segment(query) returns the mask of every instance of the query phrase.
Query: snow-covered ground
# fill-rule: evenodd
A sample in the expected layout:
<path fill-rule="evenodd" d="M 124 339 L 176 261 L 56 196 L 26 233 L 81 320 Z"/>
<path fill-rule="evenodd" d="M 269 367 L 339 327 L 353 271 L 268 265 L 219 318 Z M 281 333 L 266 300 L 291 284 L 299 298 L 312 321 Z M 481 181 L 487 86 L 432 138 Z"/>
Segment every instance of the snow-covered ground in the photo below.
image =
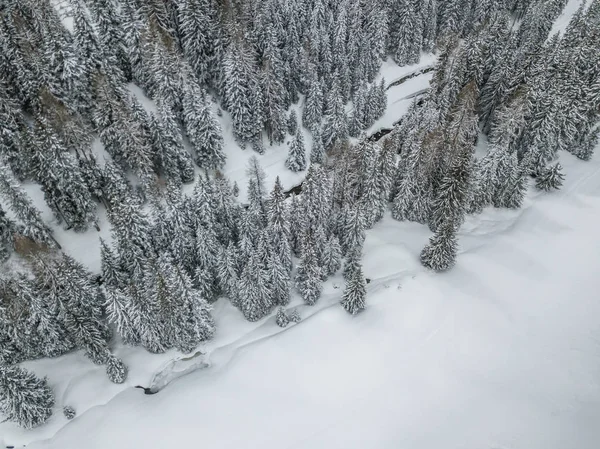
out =
<path fill-rule="evenodd" d="M 108 381 L 103 366 L 93 365 L 81 352 L 68 354 L 59 358 L 32 361 L 22 364 L 40 376 L 47 376 L 56 394 L 56 410 L 51 420 L 41 427 L 31 430 L 24 430 L 11 423 L 0 423 L 0 445 L 20 446 L 50 438 L 68 423 L 60 411 L 64 405 L 72 405 L 80 416 L 92 409 L 101 408 L 126 389 L 142 394 L 143 390 L 133 388 L 139 386 L 156 389 L 163 387 L 173 379 L 208 364 L 213 366 L 234 357 L 238 348 L 282 330 L 274 324 L 274 315 L 256 323 L 247 322 L 238 310 L 225 301 L 220 301 L 215 306 L 214 314 L 218 329 L 214 340 L 199 348 L 195 355 L 183 355 L 174 350 L 159 355 L 151 354 L 139 347 L 133 348 L 113 345 L 114 353 L 125 361 L 130 370 L 126 383 L 117 386 Z M 306 172 L 294 173 L 285 168 L 284 163 L 287 156 L 287 143 L 274 147 L 268 146 L 264 155 L 259 155 L 248 147 L 242 150 L 232 136 L 231 121 L 224 110 L 221 122 L 224 133 L 227 162 L 224 172 L 230 180 L 238 182 L 240 189 L 240 199 L 244 202 L 246 194 L 246 168 L 250 156 L 257 156 L 267 175 L 265 183 L 269 191 L 278 175 L 285 188 L 291 188 L 302 181 Z M 65 250 L 97 274 L 100 270 L 99 237 L 111 242 L 110 228 L 104 208 L 99 206 L 100 233 L 92 229 L 84 234 L 65 230 L 56 223 L 51 211 L 45 202 L 39 184 L 27 183 L 24 188 L 41 211 L 44 220 L 53 225 L 55 236 Z M 424 74 L 388 90 L 388 108 L 385 115 L 366 131 L 369 135 L 379 129 L 392 126 L 407 110 L 410 100 L 404 98 L 427 87 L 431 74 Z M 333 278 L 326 284 L 320 303 L 309 309 L 297 295 L 289 307 L 298 309 L 302 316 L 306 317 L 338 302 L 343 282 L 342 278 Z M 390 59 L 384 62 L 377 83 L 383 77 L 388 85 L 402 77 L 434 63 L 433 55 L 423 55 L 420 63 L 411 66 L 399 67 Z M 154 111 L 155 105 L 134 85 L 129 88 L 149 111 Z M 100 162 L 107 156 L 100 142 L 96 140 L 93 150 Z M 312 142 L 309 131 L 303 129 L 308 151 Z M 295 107 L 300 118 L 303 99 Z M 194 185 L 187 185 L 184 190 L 190 192 Z"/>
<path fill-rule="evenodd" d="M 600 161 L 581 162 L 568 155 L 561 155 L 567 178 L 563 190 L 554 194 L 531 193 L 520 212 L 489 209 L 468 221 L 461 231 L 461 251 L 456 268 L 445 274 L 430 274 L 419 265 L 418 254 L 430 234 L 423 226 L 393 221 L 389 216 L 368 233 L 364 262 L 366 276 L 370 278 L 367 310 L 353 319 L 340 306 L 327 307 L 284 332 L 240 347 L 234 357 L 215 361 L 211 367 L 184 376 L 156 395 L 143 395 L 141 390 L 126 389 L 104 405 L 92 408 L 59 431 L 51 440 L 31 444 L 30 448 L 92 449 L 209 447 L 214 449 L 237 448 L 332 448 L 561 449 L 596 449 L 600 441 L 600 305 L 598 298 L 600 263 Z M 262 328 L 278 329 L 271 319 Z"/>
<path fill-rule="evenodd" d="M 118 347 L 115 351 L 131 368 L 126 384 L 111 385 L 103 371 L 79 353 L 23 364 L 40 375 L 47 375 L 57 397 L 56 412 L 48 424 L 28 432 L 8 423 L 0 423 L 0 447 L 119 449 L 205 446 L 212 448 L 378 448 L 595 449 L 600 446 L 600 307 L 596 293 L 600 285 L 600 233 L 596 230 L 600 212 L 600 158 L 584 163 L 564 153 L 561 160 L 568 178 L 562 191 L 548 195 L 531 191 L 521 211 L 489 209 L 464 223 L 460 238 L 461 252 L 456 266 L 449 274 L 431 274 L 419 265 L 418 255 L 431 233 L 422 225 L 392 221 L 389 215 L 367 235 L 364 260 L 365 275 L 370 279 L 367 311 L 352 319 L 337 304 L 344 284 L 338 276 L 328 281 L 317 307 L 306 307 L 296 296 L 291 306 L 299 309 L 304 321 L 282 331 L 271 317 L 251 324 L 223 300 L 214 305 L 218 331 L 215 339 L 194 355 L 183 356 L 175 351 L 155 356 L 139 348 Z M 426 88 L 431 74 L 424 74 L 388 90 L 388 111 L 367 133 L 392 126 L 406 111 L 412 94 Z M 57 229 L 57 238 L 66 249 L 94 271 L 99 269 L 98 233 L 78 234 Z M 232 139 L 226 112 L 222 120 L 227 148 L 226 176 L 238 182 L 245 197 L 245 166 L 253 150 L 241 150 Z M 267 174 L 268 189 L 279 174 L 286 189 L 299 183 L 304 175 L 285 171 L 286 143 L 258 157 Z M 399 68 L 388 59 L 381 70 L 387 84 L 435 62 L 426 54 L 418 65 Z M 571 0 L 555 29 L 563 29 L 581 0 Z M 48 220 L 52 214 L 43 204 L 39 186 L 26 187 Z M 156 395 L 144 395 L 135 385 L 160 387 L 187 372 Z M 70 423 L 60 414 L 63 405 L 74 405 L 79 416 Z M 101 212 L 101 237 L 109 238 L 109 229 Z M 310 149 L 310 134 L 304 140 Z"/>

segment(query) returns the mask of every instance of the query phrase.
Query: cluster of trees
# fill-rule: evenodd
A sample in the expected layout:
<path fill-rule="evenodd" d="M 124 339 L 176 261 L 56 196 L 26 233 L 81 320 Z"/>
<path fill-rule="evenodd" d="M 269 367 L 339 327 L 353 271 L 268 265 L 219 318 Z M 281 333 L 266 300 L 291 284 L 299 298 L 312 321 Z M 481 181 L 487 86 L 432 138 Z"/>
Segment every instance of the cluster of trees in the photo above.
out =
<path fill-rule="evenodd" d="M 467 214 L 479 213 L 487 206 L 513 208 L 521 208 L 531 175 L 537 187 L 546 191 L 560 188 L 564 178 L 560 164 L 554 163 L 558 150 L 565 150 L 584 160 L 589 159 L 600 135 L 600 53 L 596 50 L 600 44 L 600 3 L 582 4 L 563 34 L 548 35 L 566 0 L 547 0 L 493 10 L 484 20 L 472 22 L 467 33 L 465 24 L 438 39 L 439 58 L 429 92 L 415 102 L 391 138 L 400 156 L 391 193 L 393 218 L 427 224 L 435 234 L 421 253 L 421 261 L 426 266 L 439 271 L 446 270 L 454 264 L 457 248 L 457 233 Z M 482 159 L 474 155 L 479 139 L 487 139 L 489 151 Z"/>
<path fill-rule="evenodd" d="M 340 304 L 352 315 L 365 308 L 366 284 L 360 261 L 366 233 L 390 208 L 393 218 L 427 224 L 434 234 L 420 255 L 423 265 L 442 272 L 455 264 L 458 232 L 466 214 L 479 213 L 487 206 L 519 208 L 532 175 L 541 190 L 559 189 L 564 177 L 555 157 L 560 148 L 588 160 L 600 135 L 600 1 L 581 6 L 563 35 L 548 35 L 566 0 L 339 0 L 72 0 L 72 27 L 66 29 L 49 0 L 6 0 L 0 10 L 0 261 L 11 260 L 0 280 L 0 413 L 28 428 L 40 424 L 49 418 L 55 401 L 47 382 L 15 365 L 25 360 L 57 356 L 79 348 L 95 363 L 104 365 L 112 382 L 124 382 L 128 368 L 110 351 L 115 333 L 122 342 L 160 353 L 172 347 L 187 353 L 216 333 L 210 304 L 224 297 L 251 322 L 277 311 L 276 323 L 283 327 L 299 318 L 284 311 L 294 287 L 308 306 L 319 301 L 325 279 L 342 269 L 346 284 Z M 300 195 L 287 195 L 278 179 L 269 191 L 257 158 L 249 160 L 247 205 L 236 200 L 239 189 L 218 172 L 225 165 L 224 139 L 213 101 L 227 110 L 237 142 L 263 154 L 265 141 L 276 145 L 292 135 L 286 165 L 292 171 L 308 170 Z M 422 51 L 435 51 L 439 57 L 429 91 L 416 99 L 404 119 L 381 144 L 362 137 L 351 144 L 386 111 L 385 81 L 375 82 L 381 63 L 389 55 L 400 65 L 417 63 Z M 102 274 L 92 273 L 61 250 L 61 246 L 21 185 L 25 182 L 38 183 L 57 222 L 78 233 L 98 226 L 97 207 L 105 207 L 113 235 L 110 242 L 101 241 Z M 489 141 L 489 154 L 477 159 L 474 150 L 480 138 Z M 142 106 L 135 85 L 154 101 L 151 109 Z M 303 127 L 311 133 L 312 149 L 307 155 Z M 196 182 L 192 194 L 182 194 L 182 184 Z"/>

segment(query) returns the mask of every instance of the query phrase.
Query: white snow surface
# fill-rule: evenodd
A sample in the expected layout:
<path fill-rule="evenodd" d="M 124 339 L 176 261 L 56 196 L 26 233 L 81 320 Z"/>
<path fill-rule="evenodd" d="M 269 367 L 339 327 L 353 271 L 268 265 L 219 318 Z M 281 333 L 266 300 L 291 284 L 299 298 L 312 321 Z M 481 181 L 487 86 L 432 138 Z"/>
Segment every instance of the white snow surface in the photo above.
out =
<path fill-rule="evenodd" d="M 139 347 L 124 347 L 116 341 L 112 349 L 129 367 L 128 379 L 124 384 L 116 385 L 107 380 L 104 367 L 92 364 L 81 351 L 57 358 L 29 361 L 21 365 L 41 376 L 46 376 L 56 395 L 56 408 L 53 418 L 43 426 L 30 430 L 21 429 L 13 423 L 0 421 L 0 445 L 21 446 L 50 438 L 69 422 L 62 414 L 62 406 L 72 405 L 80 416 L 92 409 L 103 407 L 122 391 L 131 390 L 142 395 L 141 389 L 132 389 L 136 386 L 162 388 L 172 380 L 207 364 L 212 365 L 232 357 L 240 346 L 282 330 L 274 324 L 274 316 L 255 323 L 247 322 L 238 310 L 223 300 L 215 304 L 214 316 L 217 322 L 217 334 L 211 342 L 198 348 L 197 353 L 183 355 L 174 350 L 159 355 L 151 354 Z M 248 147 L 242 150 L 233 138 L 229 114 L 224 110 L 220 120 L 223 130 L 227 160 L 224 172 L 229 179 L 239 183 L 241 202 L 246 200 L 246 168 L 250 156 L 256 156 L 266 173 L 265 186 L 269 191 L 278 175 L 285 189 L 290 188 L 302 182 L 306 172 L 294 173 L 285 168 L 284 163 L 287 156 L 287 142 L 274 148 L 267 145 L 265 155 L 259 155 Z M 93 229 L 85 233 L 76 233 L 65 229 L 57 223 L 45 201 L 39 184 L 25 183 L 23 187 L 41 212 L 44 220 L 52 225 L 55 236 L 65 251 L 80 261 L 93 272 L 99 273 L 101 268 L 98 238 L 113 241 L 103 205 L 98 206 L 100 233 Z M 412 79 L 401 85 L 390 88 L 388 92 L 388 108 L 385 115 L 366 132 L 370 134 L 382 128 L 391 127 L 406 111 L 410 101 L 402 98 L 427 87 L 429 79 L 427 74 Z M 341 291 L 332 286 L 343 286 L 343 280 L 335 279 L 325 286 L 323 298 L 317 306 L 310 308 L 304 305 L 299 297 L 295 297 L 289 308 L 297 308 L 305 317 L 338 302 Z M 384 76 L 387 85 L 409 73 L 434 64 L 433 55 L 423 55 L 419 64 L 399 67 L 390 59 L 384 62 L 377 83 Z M 136 85 L 128 85 L 130 89 L 150 113 L 156 109 L 154 104 Z M 97 138 L 92 148 L 100 164 L 110 158 Z M 310 133 L 303 128 L 307 152 L 312 143 Z M 300 117 L 303 98 L 294 107 Z M 191 192 L 193 185 L 186 185 L 183 192 Z M 214 112 L 219 105 L 213 104 Z"/>
<path fill-rule="evenodd" d="M 560 449 L 596 449 L 600 444 L 600 307 L 596 293 L 600 284 L 600 234 L 596 231 L 600 212 L 600 161 L 581 162 L 567 154 L 560 154 L 567 178 L 562 191 L 543 195 L 532 188 L 523 208 L 517 211 L 489 209 L 467 221 L 461 230 L 457 267 L 445 274 L 432 274 L 419 265 L 418 254 L 431 234 L 425 226 L 391 220 L 389 214 L 367 234 L 363 272 L 370 280 L 366 311 L 352 318 L 338 305 L 344 283 L 339 275 L 329 280 L 317 305 L 309 308 L 296 296 L 289 307 L 298 309 L 304 321 L 281 330 L 272 316 L 251 324 L 226 301 L 216 302 L 214 313 L 218 327 L 215 339 L 187 356 L 172 350 L 159 356 L 115 343 L 115 352 L 129 367 L 129 377 L 123 385 L 110 384 L 102 366 L 93 365 L 81 352 L 22 364 L 48 380 L 56 393 L 55 414 L 46 425 L 27 432 L 10 423 L 0 423 L 0 446 L 73 449 L 193 447 L 200 445 L 213 448 L 333 448 Z M 100 271 L 98 236 L 111 240 L 104 210 L 100 207 L 101 233 L 76 234 L 56 227 L 56 237 L 67 251 L 96 272 Z M 392 125 L 407 111 L 411 95 L 427 87 L 431 74 L 425 74 L 389 89 L 387 114 L 368 130 L 369 134 Z M 253 151 L 240 149 L 231 136 L 231 122 L 225 111 L 222 118 L 228 159 L 224 173 L 240 185 L 242 202 L 245 198 L 245 166 Z M 270 189 L 277 174 L 287 189 L 301 182 L 305 173 L 294 174 L 284 168 L 286 143 L 258 157 L 267 174 L 266 186 Z M 433 56 L 424 54 L 418 66 L 398 67 L 389 59 L 381 70 L 387 84 L 435 62 Z M 49 223 L 53 219 L 38 185 L 25 186 Z M 563 29 L 581 1 L 571 0 L 553 30 Z M 79 415 L 70 423 L 61 413 L 63 405 L 72 405 Z M 156 395 L 145 395 L 136 385 L 161 388 L 169 385 Z M 154 104 L 132 87 L 147 109 Z M 98 141 L 93 150 L 103 158 L 105 153 Z M 310 134 L 304 130 L 307 149 L 311 144 Z"/>
<path fill-rule="evenodd" d="M 531 190 L 521 211 L 488 209 L 467 221 L 461 230 L 459 263 L 446 274 L 432 274 L 420 266 L 418 256 L 430 233 L 424 226 L 394 221 L 388 216 L 367 235 L 364 262 L 365 275 L 370 278 L 367 310 L 353 318 L 337 304 L 341 291 L 331 288 L 340 278 L 329 281 L 323 300 L 332 305 L 280 333 L 251 343 L 234 342 L 236 357 L 217 357 L 209 368 L 192 372 L 151 397 L 135 389 L 125 389 L 105 404 L 86 411 L 48 440 L 31 444 L 30 448 L 92 449 L 209 447 L 214 449 L 253 448 L 362 449 L 366 448 L 529 449 L 597 449 L 600 438 L 600 304 L 598 297 L 600 261 L 600 235 L 596 229 L 600 214 L 600 161 L 581 162 L 567 154 L 560 157 L 568 177 L 562 191 L 548 195 Z M 272 317 L 259 323 L 264 335 L 279 331 Z M 95 389 L 108 388 L 108 381 L 101 385 L 95 379 Z M 221 330 L 235 323 L 222 323 Z"/>

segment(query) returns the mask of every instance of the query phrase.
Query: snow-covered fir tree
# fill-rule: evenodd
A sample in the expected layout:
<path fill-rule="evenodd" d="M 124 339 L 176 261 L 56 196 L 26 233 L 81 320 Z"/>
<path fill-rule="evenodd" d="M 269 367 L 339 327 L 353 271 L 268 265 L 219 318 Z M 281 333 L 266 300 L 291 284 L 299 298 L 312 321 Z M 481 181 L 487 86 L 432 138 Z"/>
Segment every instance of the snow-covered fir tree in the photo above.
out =
<path fill-rule="evenodd" d="M 322 276 L 322 270 L 312 245 L 307 245 L 304 250 L 303 257 L 298 267 L 295 279 L 296 287 L 306 304 L 313 305 L 317 302 L 321 295 L 323 285 Z"/>
<path fill-rule="evenodd" d="M 546 191 L 557 190 L 561 188 L 565 177 L 562 171 L 562 167 L 560 163 L 556 163 L 537 174 L 536 179 L 536 187 L 541 190 Z"/>
<path fill-rule="evenodd" d="M 20 426 L 27 429 L 36 427 L 44 423 L 51 417 L 55 401 L 54 393 L 49 386 L 46 379 L 40 379 L 30 372 L 17 366 L 0 365 L 0 410 L 5 419 L 16 423 Z"/>
<path fill-rule="evenodd" d="M 350 276 L 346 282 L 346 286 L 342 298 L 341 303 L 344 309 L 353 316 L 366 308 L 366 283 L 360 263 L 352 272 Z"/>
<path fill-rule="evenodd" d="M 301 129 L 297 129 L 296 134 L 289 148 L 289 153 L 287 158 L 285 162 L 286 167 L 293 172 L 297 172 L 305 170 L 307 165 L 306 160 L 306 150 L 305 150 L 303 134 Z"/>

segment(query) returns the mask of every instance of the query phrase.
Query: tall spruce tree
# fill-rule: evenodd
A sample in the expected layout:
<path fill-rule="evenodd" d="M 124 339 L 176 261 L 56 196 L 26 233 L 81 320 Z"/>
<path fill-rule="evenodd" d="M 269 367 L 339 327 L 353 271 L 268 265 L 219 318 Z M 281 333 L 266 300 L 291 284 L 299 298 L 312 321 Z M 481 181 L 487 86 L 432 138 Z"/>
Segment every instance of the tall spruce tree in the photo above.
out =
<path fill-rule="evenodd" d="M 55 401 L 54 394 L 48 384 L 47 380 L 38 378 L 32 373 L 17 366 L 0 365 L 0 410 L 7 420 L 15 422 L 22 427 L 28 429 L 36 427 L 44 423 L 51 417 Z"/>

